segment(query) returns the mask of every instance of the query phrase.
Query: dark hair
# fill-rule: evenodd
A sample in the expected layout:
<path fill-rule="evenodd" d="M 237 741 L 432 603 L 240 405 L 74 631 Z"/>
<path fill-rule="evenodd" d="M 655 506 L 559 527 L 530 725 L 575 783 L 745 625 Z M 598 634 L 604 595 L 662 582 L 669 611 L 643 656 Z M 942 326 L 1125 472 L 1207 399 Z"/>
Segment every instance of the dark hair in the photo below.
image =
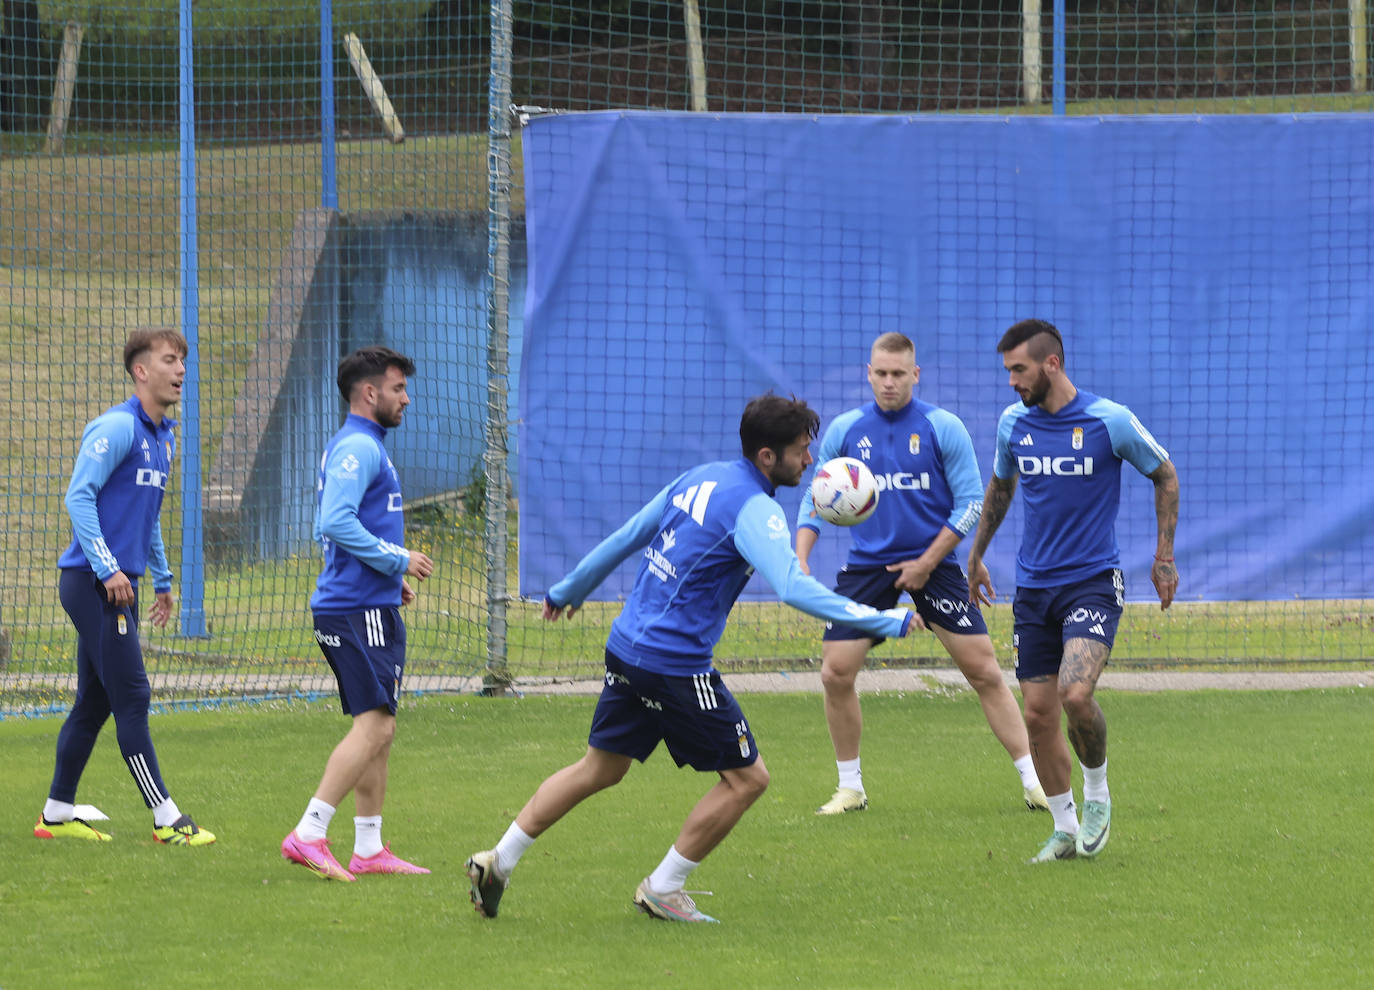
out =
<path fill-rule="evenodd" d="M 381 346 L 362 347 L 343 358 L 338 367 L 337 382 L 339 391 L 345 402 L 350 402 L 353 389 L 360 382 L 383 375 L 391 367 L 397 368 L 408 378 L 414 376 L 416 369 L 412 360 L 397 351 Z"/>
<path fill-rule="evenodd" d="M 1047 321 L 1036 319 L 1027 319 L 1014 324 L 1003 335 L 997 346 L 998 353 L 1004 353 L 1015 348 L 1026 341 L 1032 342 L 1028 349 L 1029 357 L 1038 362 L 1042 362 L 1051 354 L 1058 355 L 1061 365 L 1065 362 L 1062 338 L 1058 329 Z"/>
<path fill-rule="evenodd" d="M 805 401 L 795 398 L 783 398 L 770 391 L 751 400 L 745 408 L 740 423 L 741 444 L 744 455 L 752 460 L 762 448 L 769 448 L 781 454 L 782 449 L 792 444 L 804 433 L 814 439 L 818 434 L 820 422 L 819 414 L 808 407 Z"/>
<path fill-rule="evenodd" d="M 139 329 L 130 334 L 123 351 L 123 362 L 128 374 L 133 377 L 132 369 L 134 364 L 157 343 L 165 342 L 178 351 L 183 360 L 188 356 L 189 350 L 187 341 L 180 332 L 172 328 Z"/>

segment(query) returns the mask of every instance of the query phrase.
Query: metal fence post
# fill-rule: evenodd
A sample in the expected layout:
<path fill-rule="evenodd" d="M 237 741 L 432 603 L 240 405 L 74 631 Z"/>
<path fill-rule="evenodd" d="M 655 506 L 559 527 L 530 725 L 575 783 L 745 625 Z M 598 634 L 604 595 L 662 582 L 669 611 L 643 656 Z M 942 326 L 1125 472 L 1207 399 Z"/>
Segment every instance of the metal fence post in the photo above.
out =
<path fill-rule="evenodd" d="M 511 70 L 513 25 L 512 0 L 492 0 L 490 74 L 488 97 L 488 383 L 484 454 L 485 492 L 485 541 L 489 564 L 487 574 L 487 657 L 482 694 L 502 695 L 511 681 L 507 668 L 507 650 L 508 452 L 509 281 L 511 165 Z"/>

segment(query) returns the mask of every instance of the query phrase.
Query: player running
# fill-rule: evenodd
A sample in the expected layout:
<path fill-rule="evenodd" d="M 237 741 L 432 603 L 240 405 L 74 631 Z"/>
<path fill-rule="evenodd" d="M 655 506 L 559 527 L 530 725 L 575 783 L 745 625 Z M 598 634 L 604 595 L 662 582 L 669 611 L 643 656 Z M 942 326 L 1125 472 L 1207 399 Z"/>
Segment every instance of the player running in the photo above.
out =
<path fill-rule="evenodd" d="M 823 435 L 818 456 L 820 464 L 840 455 L 863 460 L 878 480 L 882 494 L 873 517 L 851 529 L 853 540 L 847 561 L 836 579 L 835 592 L 881 609 L 896 605 L 904 591 L 910 594 L 926 626 L 933 631 L 978 696 L 990 728 L 1008 753 L 1020 777 L 1022 799 L 1031 810 L 1048 807 L 1031 758 L 1026 728 L 1014 697 L 1006 683 L 981 613 L 969 604 L 966 577 L 957 562 L 954 549 L 979 519 L 982 484 L 968 431 L 954 414 L 912 396 L 920 374 L 912 341 L 901 333 L 884 333 L 873 342 L 867 372 L 875 401 L 837 416 Z M 861 771 L 862 712 L 855 682 L 868 654 L 883 638 L 849 624 L 828 622 L 823 636 L 822 669 L 825 714 L 838 768 L 838 789 L 816 814 L 832 815 L 865 809 L 869 803 Z M 798 513 L 797 555 L 805 572 L 822 524 L 807 488 Z"/>
<path fill-rule="evenodd" d="M 1151 576 L 1163 610 L 1170 606 L 1178 586 L 1173 549 L 1179 506 L 1179 483 L 1168 453 L 1125 406 L 1075 388 L 1066 374 L 1062 338 L 1055 326 L 1042 320 L 1022 320 L 1006 330 L 997 347 L 1020 401 L 1005 409 L 999 421 L 993 474 L 984 496 L 984 509 L 968 560 L 968 590 L 973 602 L 990 604 L 995 594 L 983 555 L 1007 511 L 1020 478 L 1025 516 L 1023 536 L 1016 562 L 1016 592 L 1013 602 L 1016 673 L 1021 685 L 1033 755 L 1054 820 L 1054 832 L 1030 863 L 1098 855 L 1110 835 L 1111 803 L 1107 779 L 1107 723 L 1093 693 L 1110 653 L 1124 604 L 1124 584 L 1114 526 L 1120 505 L 1120 468 L 1124 459 L 1153 482 L 1158 534 Z M 1084 811 L 1080 828 L 1071 790 L 1071 757 L 1060 730 L 1061 710 L 1067 718 L 1067 733 L 1084 771 Z"/>
<path fill-rule="evenodd" d="M 676 764 L 718 774 L 719 780 L 693 808 L 660 865 L 640 883 L 632 900 L 640 910 L 659 920 L 712 923 L 683 888 L 689 875 L 725 837 L 767 786 L 770 779 L 742 710 L 711 662 L 731 608 L 755 569 L 787 604 L 822 618 L 842 619 L 876 636 L 902 636 L 918 618 L 902 608 L 881 612 L 836 595 L 803 573 L 791 548 L 790 531 L 774 494 L 778 486 L 796 486 L 812 460 L 808 446 L 818 431 L 819 417 L 801 401 L 769 394 L 751 400 L 739 423 L 743 458 L 698 466 L 671 482 L 547 593 L 543 615 L 549 621 L 574 614 L 585 599 L 621 562 L 638 553 L 640 562 L 632 592 L 610 632 L 605 655 L 605 682 L 594 713 L 585 756 L 547 778 L 530 798 L 494 849 L 472 854 L 467 863 L 474 907 L 493 919 L 512 870 L 537 838 L 587 797 L 622 780 L 635 760 L 644 761 L 662 740 Z"/>

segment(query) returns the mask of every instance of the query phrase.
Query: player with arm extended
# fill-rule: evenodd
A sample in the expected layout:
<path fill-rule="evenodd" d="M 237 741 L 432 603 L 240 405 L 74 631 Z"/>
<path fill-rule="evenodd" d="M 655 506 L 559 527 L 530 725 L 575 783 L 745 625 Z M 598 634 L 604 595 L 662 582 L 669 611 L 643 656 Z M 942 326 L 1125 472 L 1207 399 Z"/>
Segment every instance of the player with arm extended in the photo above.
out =
<path fill-rule="evenodd" d="M 77 686 L 74 704 L 58 735 L 55 770 L 48 799 L 33 832 L 39 838 L 69 837 L 103 841 L 112 838 L 76 816 L 75 790 L 103 725 L 113 715 L 119 748 L 146 806 L 152 810 L 154 839 L 167 845 L 206 846 L 216 839 L 180 810 L 167 792 L 149 731 L 148 713 L 151 691 L 139 643 L 138 583 L 145 570 L 152 572 L 154 599 L 148 615 L 155 626 L 165 627 L 173 611 L 172 574 L 166 561 L 159 516 L 175 448 L 174 426 L 165 413 L 180 399 L 189 345 L 180 333 L 169 328 L 132 332 L 123 351 L 124 366 L 134 383 L 134 395 L 86 425 L 65 500 L 76 536 L 58 561 L 60 600 L 78 633 Z"/>
<path fill-rule="evenodd" d="M 852 529 L 853 544 L 835 585 L 836 592 L 881 609 L 895 606 L 904 592 L 910 594 L 926 626 L 932 629 L 979 698 L 987 722 L 1018 770 L 1024 803 L 1033 810 L 1048 807 L 1031 759 L 1025 723 L 997 660 L 984 620 L 967 598 L 967 582 L 953 551 L 979 518 L 982 486 L 972 445 L 963 423 L 950 412 L 913 397 L 920 373 L 911 339 L 894 331 L 879 336 L 872 345 L 867 372 L 875 401 L 837 416 L 823 435 L 818 462 L 844 455 L 864 461 L 878 480 L 882 494 L 873 517 Z M 848 624 L 827 623 L 822 646 L 822 679 L 826 720 L 834 749 L 839 778 L 836 792 L 816 813 L 827 816 L 866 809 L 868 801 L 861 773 L 862 712 L 855 681 L 869 651 L 884 640 Z M 797 554 L 806 573 L 822 524 L 807 489 L 797 516 Z"/>
<path fill-rule="evenodd" d="M 537 838 L 585 798 L 621 781 L 635 760 L 644 761 L 662 740 L 675 762 L 720 777 L 689 814 L 661 864 L 637 886 L 633 903 L 651 917 L 684 922 L 711 922 L 683 889 L 688 875 L 721 842 L 768 785 L 769 776 L 743 712 L 712 663 L 713 650 L 723 632 L 728 613 L 755 569 L 761 574 L 784 602 L 818 617 L 847 621 L 877 636 L 903 636 L 917 617 L 902 608 L 882 612 L 836 595 L 803 573 L 791 547 L 790 529 L 774 496 L 777 486 L 796 486 L 810 462 L 809 444 L 818 431 L 818 415 L 803 402 L 768 393 L 749 402 L 740 421 L 741 459 L 701 465 L 677 477 L 547 592 L 543 615 L 549 622 L 573 613 L 622 560 L 639 553 L 639 564 L 631 595 L 611 628 L 605 654 L 604 685 L 593 716 L 586 754 L 543 781 L 494 849 L 476 853 L 467 862 L 473 905 L 486 917 L 495 917 L 512 869 Z"/>
<path fill-rule="evenodd" d="M 328 879 L 354 881 L 356 874 L 426 874 L 431 871 L 397 858 L 381 840 L 382 811 L 405 659 L 406 631 L 399 609 L 417 597 L 405 576 L 423 580 L 432 574 L 434 562 L 421 551 L 406 548 L 400 478 L 383 445 L 388 430 L 399 426 L 408 405 L 407 379 L 416 373 L 412 360 L 389 348 L 375 346 L 358 349 L 340 362 L 336 383 L 350 410 L 344 423 L 328 443 L 321 462 L 314 536 L 324 547 L 324 565 L 311 600 L 315 638 L 338 683 L 342 710 L 353 718 L 350 730 L 331 752 L 318 787 L 296 827 L 281 843 L 282 856 Z M 339 803 L 351 790 L 355 801 L 355 845 L 347 870 L 331 854 L 326 832 Z"/>
<path fill-rule="evenodd" d="M 984 508 L 968 561 L 969 595 L 975 603 L 990 604 L 995 594 L 983 556 L 1007 511 L 1020 480 L 1025 517 L 1022 541 L 1016 560 L 1016 591 L 1013 602 L 1016 674 L 1021 685 L 1033 756 L 1054 817 L 1054 832 L 1030 863 L 1098 855 L 1110 834 L 1111 803 L 1107 780 L 1106 719 L 1095 697 L 1095 687 L 1108 659 L 1124 604 L 1124 586 L 1114 525 L 1120 508 L 1121 462 L 1128 462 L 1153 482 L 1157 538 L 1151 577 L 1163 610 L 1170 606 L 1179 585 L 1173 550 L 1179 505 L 1179 481 L 1168 453 L 1125 406 L 1077 389 L 1066 375 L 1062 337 L 1053 324 L 1035 319 L 1018 322 L 1006 331 L 997 347 L 1020 402 L 1007 407 L 999 420 L 993 474 L 984 496 Z M 1067 720 L 1067 736 L 1084 770 L 1084 807 L 1081 828 L 1073 801 L 1070 754 L 1061 730 L 1061 711 Z"/>

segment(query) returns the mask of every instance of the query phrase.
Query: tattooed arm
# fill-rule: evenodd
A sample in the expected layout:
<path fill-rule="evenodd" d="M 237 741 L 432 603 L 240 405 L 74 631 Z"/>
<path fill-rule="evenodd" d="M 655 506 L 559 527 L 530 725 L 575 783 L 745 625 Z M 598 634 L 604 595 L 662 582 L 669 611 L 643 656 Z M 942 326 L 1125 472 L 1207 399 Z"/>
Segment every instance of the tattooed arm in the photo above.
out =
<path fill-rule="evenodd" d="M 1172 462 L 1166 460 L 1148 476 L 1153 483 L 1158 535 L 1151 577 L 1161 602 L 1161 609 L 1167 609 L 1173 600 L 1179 583 L 1179 577 L 1174 562 L 1174 539 L 1179 509 L 1179 483 L 1176 470 Z"/>
<path fill-rule="evenodd" d="M 1017 477 L 1003 479 L 993 475 L 985 491 L 982 511 L 975 536 L 969 552 L 967 567 L 970 600 L 974 605 L 991 604 L 996 593 L 991 584 L 990 575 L 982 559 L 996 531 L 1002 522 L 1010 506 L 1017 484 Z"/>

